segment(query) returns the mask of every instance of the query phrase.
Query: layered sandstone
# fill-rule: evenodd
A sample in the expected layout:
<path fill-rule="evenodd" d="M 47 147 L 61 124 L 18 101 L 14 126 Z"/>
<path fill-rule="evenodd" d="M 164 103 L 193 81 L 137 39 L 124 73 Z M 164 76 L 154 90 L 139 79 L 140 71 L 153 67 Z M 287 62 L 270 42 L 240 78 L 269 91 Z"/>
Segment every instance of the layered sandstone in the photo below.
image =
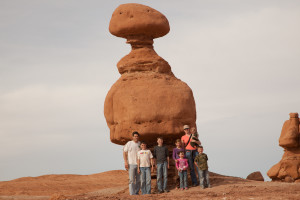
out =
<path fill-rule="evenodd" d="M 287 182 L 291 182 L 298 181 L 300 178 L 300 125 L 300 121 L 297 113 L 290 113 L 290 119 L 286 121 L 283 126 L 281 134 L 279 140 L 279 145 L 284 148 L 284 153 L 282 158 L 280 162 L 273 166 L 267 173 L 269 177 L 273 180 L 281 180 Z"/>
<path fill-rule="evenodd" d="M 176 78 L 172 72 L 170 65 L 153 50 L 153 39 L 166 35 L 170 31 L 169 23 L 166 17 L 158 11 L 150 7 L 138 4 L 131 3 L 120 5 L 113 13 L 110 23 L 109 30 L 114 36 L 126 38 L 132 48 L 131 52 L 120 60 L 117 65 L 119 72 L 121 76 L 111 88 L 106 97 L 104 107 L 104 113 L 110 132 L 111 142 L 118 144 L 124 144 L 132 138 L 131 133 L 137 130 L 141 135 L 141 140 L 147 141 L 150 145 L 156 143 L 156 136 L 163 136 L 166 143 L 173 143 L 174 138 L 180 138 L 182 131 L 182 127 L 185 123 L 195 127 L 196 115 L 195 103 L 192 91 L 187 84 Z"/>

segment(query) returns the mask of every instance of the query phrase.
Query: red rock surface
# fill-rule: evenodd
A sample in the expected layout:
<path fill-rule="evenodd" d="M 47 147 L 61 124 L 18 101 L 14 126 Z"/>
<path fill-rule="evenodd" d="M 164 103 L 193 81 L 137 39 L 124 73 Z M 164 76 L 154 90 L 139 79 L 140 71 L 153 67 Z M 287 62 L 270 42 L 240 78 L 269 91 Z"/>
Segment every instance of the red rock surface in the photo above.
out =
<path fill-rule="evenodd" d="M 201 191 L 200 187 L 193 187 L 186 191 L 178 191 L 174 189 L 174 185 L 169 185 L 170 193 L 133 196 L 130 196 L 128 190 L 128 171 L 118 170 L 96 174 L 88 175 L 46 175 L 38 177 L 26 177 L 10 181 L 4 181 L 0 182 L 0 200 L 50 200 L 67 200 L 65 199 L 80 200 L 121 199 L 149 199 L 153 200 L 160 199 L 205 199 L 214 200 L 225 199 L 229 200 L 236 199 L 256 199 L 260 200 L 269 199 L 281 199 L 298 200 L 300 196 L 300 183 L 269 182 L 251 181 L 240 178 L 210 173 L 212 187 Z M 152 180 L 152 190 L 155 186 L 155 180 Z"/>
<path fill-rule="evenodd" d="M 280 162 L 273 166 L 267 173 L 269 177 L 273 180 L 280 180 L 288 182 L 293 182 L 300 179 L 300 146 L 299 142 L 300 136 L 300 125 L 299 121 L 298 113 L 290 113 L 290 119 L 286 121 L 283 126 L 281 134 L 279 140 L 279 145 L 284 148 L 284 153 L 282 158 Z"/>
<path fill-rule="evenodd" d="M 165 143 L 173 144 L 175 139 L 179 138 L 183 132 L 182 127 L 185 123 L 195 127 L 196 115 L 196 110 L 195 103 L 192 91 L 187 84 L 178 79 L 173 75 L 170 65 L 153 50 L 153 39 L 164 35 L 168 33 L 170 28 L 168 21 L 164 15 L 150 7 L 139 4 L 122 4 L 114 12 L 111 19 L 109 29 L 112 34 L 117 36 L 126 38 L 128 43 L 132 45 L 132 51 L 118 62 L 117 66 L 121 76 L 109 91 L 106 97 L 104 105 L 104 114 L 110 130 L 111 142 L 118 144 L 124 144 L 132 138 L 132 131 L 138 131 L 141 135 L 141 140 L 147 141 L 150 146 L 156 144 L 156 136 L 163 136 L 165 139 Z"/>
<path fill-rule="evenodd" d="M 257 171 L 255 172 L 254 172 L 248 175 L 246 179 L 251 180 L 260 181 L 264 181 L 264 179 L 261 173 L 262 172 Z"/>
<path fill-rule="evenodd" d="M 90 192 L 96 191 L 100 189 L 105 189 L 113 187 L 123 187 L 127 181 L 128 177 L 128 173 L 123 170 L 116 170 L 102 173 L 87 175 L 72 175 L 68 174 L 58 175 L 45 175 L 37 177 L 25 177 L 17 179 L 10 181 L 4 181 L 0 182 L 0 200 L 2 196 L 49 196 L 57 194 L 62 195 L 72 195 Z"/>

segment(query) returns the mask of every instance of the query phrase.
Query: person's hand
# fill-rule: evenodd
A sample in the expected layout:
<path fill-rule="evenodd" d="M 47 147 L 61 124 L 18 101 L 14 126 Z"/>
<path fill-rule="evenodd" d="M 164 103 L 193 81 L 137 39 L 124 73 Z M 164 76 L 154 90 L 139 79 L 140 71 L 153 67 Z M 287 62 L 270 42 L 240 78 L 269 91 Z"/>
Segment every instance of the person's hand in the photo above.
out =
<path fill-rule="evenodd" d="M 169 163 L 167 167 L 169 169 L 170 168 Z"/>
<path fill-rule="evenodd" d="M 129 168 L 128 163 L 129 162 L 125 161 L 125 169 L 128 171 Z"/>
<path fill-rule="evenodd" d="M 175 159 L 175 163 L 179 162 L 177 161 L 179 160 Z"/>
<path fill-rule="evenodd" d="M 152 165 L 151 172 L 154 172 L 154 167 Z"/>
<path fill-rule="evenodd" d="M 138 168 L 138 174 L 140 174 L 140 168 Z"/>

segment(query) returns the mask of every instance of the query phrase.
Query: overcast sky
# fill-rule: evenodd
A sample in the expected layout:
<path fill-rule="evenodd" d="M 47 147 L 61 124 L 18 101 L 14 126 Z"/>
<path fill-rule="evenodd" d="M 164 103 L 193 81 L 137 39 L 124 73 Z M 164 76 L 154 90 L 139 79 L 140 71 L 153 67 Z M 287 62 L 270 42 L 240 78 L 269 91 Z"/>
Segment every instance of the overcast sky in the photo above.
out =
<path fill-rule="evenodd" d="M 0 0 L 0 182 L 21 177 L 49 174 L 91 174 L 117 169 L 123 169 L 122 146 L 111 143 L 109 137 L 109 131 L 103 114 L 104 100 L 109 89 L 120 76 L 115 65 L 124 56 L 130 52 L 130 47 L 125 40 L 111 35 L 108 30 L 109 22 L 114 9 L 121 4 L 135 1 L 63 0 Z M 169 34 L 154 41 L 154 48 L 159 55 L 169 62 L 176 77 L 187 83 L 193 91 L 197 109 L 197 125 L 201 140 L 209 157 L 210 171 L 227 175 L 243 177 L 254 171 L 261 171 L 265 177 L 268 169 L 281 160 L 283 149 L 277 144 L 283 123 L 288 118 L 290 112 L 300 112 L 300 0 L 260 0 L 192 0 L 188 1 L 176 0 L 145 0 L 140 2 L 161 12 L 168 18 L 171 29 Z"/>

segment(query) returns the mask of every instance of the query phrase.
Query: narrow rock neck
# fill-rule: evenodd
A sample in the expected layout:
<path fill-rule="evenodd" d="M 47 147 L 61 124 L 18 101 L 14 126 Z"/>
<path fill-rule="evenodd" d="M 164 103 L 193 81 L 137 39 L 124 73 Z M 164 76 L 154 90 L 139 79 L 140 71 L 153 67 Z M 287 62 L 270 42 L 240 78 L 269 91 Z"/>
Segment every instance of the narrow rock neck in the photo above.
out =
<path fill-rule="evenodd" d="M 153 47 L 153 39 L 145 36 L 128 36 L 127 39 L 127 43 L 131 45 L 132 49 L 130 53 L 122 58 L 118 63 L 117 66 L 120 74 L 138 72 L 144 73 L 147 72 L 154 72 L 166 74 L 174 76 L 168 63 L 156 53 Z"/>
<path fill-rule="evenodd" d="M 154 43 L 152 38 L 147 37 L 143 36 L 129 36 L 126 43 L 130 44 L 132 48 L 132 50 L 134 50 L 140 48 L 146 48 L 153 49 L 153 43 Z"/>

